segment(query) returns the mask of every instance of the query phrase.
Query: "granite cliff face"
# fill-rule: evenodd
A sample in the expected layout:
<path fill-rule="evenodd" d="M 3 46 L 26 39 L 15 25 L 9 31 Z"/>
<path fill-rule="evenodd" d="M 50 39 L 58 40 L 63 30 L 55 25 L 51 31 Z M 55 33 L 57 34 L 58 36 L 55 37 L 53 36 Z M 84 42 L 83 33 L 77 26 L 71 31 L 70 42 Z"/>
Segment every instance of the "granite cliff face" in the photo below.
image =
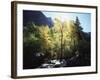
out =
<path fill-rule="evenodd" d="M 23 10 L 23 25 L 26 26 L 27 24 L 32 22 L 36 25 L 48 25 L 49 27 L 53 26 L 53 22 L 51 18 L 50 17 L 46 17 L 41 11 L 32 11 L 28 10 L 30 11 L 26 10 Z"/>

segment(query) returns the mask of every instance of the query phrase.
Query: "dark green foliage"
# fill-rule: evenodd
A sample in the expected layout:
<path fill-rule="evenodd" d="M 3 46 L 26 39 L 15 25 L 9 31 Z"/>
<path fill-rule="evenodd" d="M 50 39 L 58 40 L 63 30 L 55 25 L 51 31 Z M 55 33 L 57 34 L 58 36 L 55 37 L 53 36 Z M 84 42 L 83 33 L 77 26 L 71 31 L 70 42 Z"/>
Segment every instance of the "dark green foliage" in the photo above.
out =
<path fill-rule="evenodd" d="M 62 22 L 58 19 L 56 17 L 54 25 L 51 27 L 44 25 L 38 26 L 33 23 L 28 24 L 28 25 L 23 27 L 23 44 L 24 62 L 24 68 L 36 68 L 40 66 L 42 65 L 40 64 L 47 62 L 45 61 L 54 60 L 65 60 L 67 64 L 64 65 L 69 66 L 85 66 L 92 64 L 90 63 L 91 57 L 91 47 L 90 42 L 91 44 L 91 38 L 90 33 L 87 33 L 82 31 L 83 29 L 79 20 L 77 16 L 76 19 L 76 21 L 68 21 Z"/>

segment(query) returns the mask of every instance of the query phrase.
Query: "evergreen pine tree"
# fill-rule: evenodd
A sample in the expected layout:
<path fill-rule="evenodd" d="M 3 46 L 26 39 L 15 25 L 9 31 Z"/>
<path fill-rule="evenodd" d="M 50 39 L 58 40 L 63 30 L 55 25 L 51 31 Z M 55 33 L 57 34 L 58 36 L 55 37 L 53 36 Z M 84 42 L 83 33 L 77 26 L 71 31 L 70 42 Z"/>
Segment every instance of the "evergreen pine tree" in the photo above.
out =
<path fill-rule="evenodd" d="M 76 19 L 75 24 L 77 28 L 78 38 L 79 36 L 79 38 L 84 40 L 83 35 L 83 30 L 82 32 L 83 29 L 80 24 L 81 24 L 78 17 L 76 15 Z"/>
<path fill-rule="evenodd" d="M 76 25 L 79 31 L 82 31 L 84 29 L 79 25 L 81 24 L 78 17 L 76 17 L 75 25 Z"/>

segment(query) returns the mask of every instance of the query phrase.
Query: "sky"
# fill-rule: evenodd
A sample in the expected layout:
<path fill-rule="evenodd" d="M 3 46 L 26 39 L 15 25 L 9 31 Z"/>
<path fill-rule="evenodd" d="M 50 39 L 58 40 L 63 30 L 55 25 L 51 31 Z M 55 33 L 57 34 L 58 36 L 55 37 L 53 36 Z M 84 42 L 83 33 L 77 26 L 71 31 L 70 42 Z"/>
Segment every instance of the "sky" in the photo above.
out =
<path fill-rule="evenodd" d="M 76 18 L 77 17 L 78 17 L 81 24 L 81 28 L 82 27 L 84 32 L 91 32 L 91 14 L 89 13 L 80 13 L 76 12 L 78 13 L 66 12 L 58 12 L 46 11 L 42 11 L 43 14 L 47 17 L 51 17 L 53 21 L 55 19 L 53 18 L 60 17 L 61 21 L 68 20 L 74 20 L 75 22 Z"/>

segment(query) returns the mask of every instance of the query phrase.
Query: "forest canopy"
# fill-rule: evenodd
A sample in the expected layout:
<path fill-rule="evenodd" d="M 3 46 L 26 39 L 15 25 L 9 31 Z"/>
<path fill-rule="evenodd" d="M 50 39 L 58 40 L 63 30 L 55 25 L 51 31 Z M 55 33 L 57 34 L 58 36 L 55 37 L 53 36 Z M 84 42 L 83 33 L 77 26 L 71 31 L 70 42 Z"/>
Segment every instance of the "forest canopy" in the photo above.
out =
<path fill-rule="evenodd" d="M 88 37 L 88 33 L 81 31 L 84 29 L 81 26 L 81 24 L 77 16 L 75 21 L 73 20 L 66 20 L 62 22 L 59 18 L 54 18 L 56 19 L 52 22 L 54 23 L 52 27 L 50 27 L 47 25 L 35 25 L 35 23 L 33 22 L 28 24 L 28 25 L 23 27 L 23 41 L 24 49 L 29 49 L 28 53 L 25 54 L 33 53 L 31 54 L 35 55 L 38 55 L 43 56 L 43 60 L 51 60 L 55 59 L 59 60 L 71 58 L 75 56 L 83 56 L 83 60 L 90 60 L 90 34 L 88 38 L 87 35 Z M 89 59 L 84 59 L 87 58 Z M 82 63 L 81 59 L 80 60 Z"/>

